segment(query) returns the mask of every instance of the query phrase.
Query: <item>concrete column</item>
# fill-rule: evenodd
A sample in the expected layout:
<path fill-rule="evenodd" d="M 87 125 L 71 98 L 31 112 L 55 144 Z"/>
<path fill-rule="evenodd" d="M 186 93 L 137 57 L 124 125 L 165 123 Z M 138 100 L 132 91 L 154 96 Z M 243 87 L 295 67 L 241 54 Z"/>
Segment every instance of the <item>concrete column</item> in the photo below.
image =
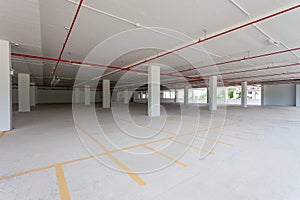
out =
<path fill-rule="evenodd" d="M 150 66 L 148 69 L 148 115 L 151 116 L 160 116 L 160 67 L 158 66 Z"/>
<path fill-rule="evenodd" d="M 33 84 L 31 84 L 30 89 L 30 105 L 31 107 L 35 107 L 36 105 L 36 86 Z"/>
<path fill-rule="evenodd" d="M 265 104 L 265 98 L 264 91 L 265 93 L 264 88 L 266 86 L 262 85 L 261 85 L 261 106 L 264 106 Z"/>
<path fill-rule="evenodd" d="M 80 88 L 75 88 L 74 91 L 74 102 L 75 104 L 79 104 L 80 102 Z"/>
<path fill-rule="evenodd" d="M 11 52 L 10 45 L 9 41 L 6 41 L 0 40 L 0 92 L 1 90 L 0 99 L 0 131 L 8 131 L 12 129 L 12 91 L 11 76 L 10 72 L 11 62 Z"/>
<path fill-rule="evenodd" d="M 85 97 L 85 105 L 90 105 L 91 101 L 90 100 L 90 85 L 85 85 L 85 91 L 84 89 Z"/>
<path fill-rule="evenodd" d="M 134 102 L 138 101 L 139 97 L 139 93 L 135 91 L 134 94 Z"/>
<path fill-rule="evenodd" d="M 186 86 L 184 88 L 184 104 L 188 104 L 188 99 L 189 101 L 188 97 L 189 99 L 189 88 L 190 87 Z"/>
<path fill-rule="evenodd" d="M 18 96 L 19 112 L 30 112 L 30 76 L 29 74 L 25 74 L 19 73 L 18 76 Z"/>
<path fill-rule="evenodd" d="M 245 108 L 247 107 L 247 82 L 242 82 L 241 87 L 241 106 Z"/>
<path fill-rule="evenodd" d="M 102 84 L 103 90 L 102 90 L 103 92 L 103 108 L 110 108 L 111 95 L 110 92 L 110 80 L 103 80 L 103 86 Z"/>
<path fill-rule="evenodd" d="M 210 98 L 209 91 L 209 87 L 207 87 L 207 104 L 209 104 Z"/>
<path fill-rule="evenodd" d="M 128 89 L 125 89 L 124 92 L 124 96 L 123 94 L 124 100 L 124 104 L 129 104 L 129 93 Z"/>
<path fill-rule="evenodd" d="M 217 110 L 217 76 L 212 76 L 210 77 L 209 78 L 209 110 L 213 110 L 211 111 Z"/>
<path fill-rule="evenodd" d="M 228 89 L 226 86 L 224 89 L 224 98 L 226 104 L 228 100 Z"/>
<path fill-rule="evenodd" d="M 300 84 L 297 84 L 296 87 L 296 107 L 300 107 Z"/>

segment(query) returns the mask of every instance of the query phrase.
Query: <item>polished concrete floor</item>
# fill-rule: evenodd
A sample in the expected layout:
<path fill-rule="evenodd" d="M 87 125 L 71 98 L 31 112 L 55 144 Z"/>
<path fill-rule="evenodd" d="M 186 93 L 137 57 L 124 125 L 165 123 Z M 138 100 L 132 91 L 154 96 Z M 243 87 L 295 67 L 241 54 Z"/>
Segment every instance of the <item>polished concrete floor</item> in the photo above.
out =
<path fill-rule="evenodd" d="M 40 105 L 32 109 L 31 113 L 22 113 L 14 112 L 14 131 L 0 133 L 0 199 L 81 199 L 150 200 L 154 199 L 191 200 L 202 199 L 217 200 L 221 199 L 240 200 L 250 199 L 295 200 L 300 198 L 300 108 L 290 107 L 265 107 L 253 106 L 246 109 L 235 106 L 220 106 L 217 112 L 209 112 L 206 106 L 193 104 L 187 106 L 180 104 L 163 104 L 161 117 L 147 117 L 147 104 L 113 104 L 112 109 L 102 109 L 99 104 L 95 106 L 74 105 Z"/>

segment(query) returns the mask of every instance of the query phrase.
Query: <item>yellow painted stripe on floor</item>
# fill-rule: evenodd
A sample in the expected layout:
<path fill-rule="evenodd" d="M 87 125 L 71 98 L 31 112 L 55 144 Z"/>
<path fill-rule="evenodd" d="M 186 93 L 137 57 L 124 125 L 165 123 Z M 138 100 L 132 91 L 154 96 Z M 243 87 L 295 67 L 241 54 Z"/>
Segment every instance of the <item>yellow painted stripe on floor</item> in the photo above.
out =
<path fill-rule="evenodd" d="M 233 135 L 229 134 L 221 134 L 225 136 L 234 138 L 242 140 L 247 140 L 249 139 L 245 138 Z"/>
<path fill-rule="evenodd" d="M 158 131 L 169 134 L 173 135 L 175 134 L 168 131 L 161 129 L 160 131 L 159 129 L 144 125 L 145 124 L 135 123 L 136 122 L 133 123 L 132 121 L 119 118 L 119 120 L 121 120 L 125 122 L 132 123 L 130 124 L 135 124 L 139 126 L 153 130 Z"/>
<path fill-rule="evenodd" d="M 212 152 L 210 152 L 204 149 L 202 149 L 198 147 L 184 143 L 173 139 L 170 140 L 172 141 L 179 144 L 186 146 L 190 146 L 190 147 L 199 151 L 207 153 L 212 155 L 216 153 Z"/>
<path fill-rule="evenodd" d="M 229 146 L 231 147 L 235 145 L 222 141 L 218 140 L 217 140 L 210 138 L 202 136 L 195 136 L 198 138 L 209 140 L 214 141 L 218 141 L 216 142 L 224 145 Z"/>
<path fill-rule="evenodd" d="M 231 129 L 227 129 L 226 127 L 225 131 L 226 130 L 239 133 L 243 134 L 256 135 L 260 135 L 262 134 L 253 133 L 239 130 Z"/>
<path fill-rule="evenodd" d="M 71 200 L 70 195 L 66 181 L 64 173 L 62 166 L 63 165 L 56 165 L 56 177 L 57 175 L 58 186 L 60 194 L 60 200 Z"/>
<path fill-rule="evenodd" d="M 146 145 L 144 145 L 145 148 L 150 150 L 151 151 L 156 153 L 169 160 L 177 164 L 182 166 L 183 167 L 187 167 L 187 164 L 186 164 L 171 157 L 166 154 L 156 150 L 156 149 L 153 148 Z"/>
<path fill-rule="evenodd" d="M 115 157 L 112 154 L 106 147 L 95 138 L 89 133 L 88 132 L 77 125 L 76 125 L 80 130 L 92 140 L 99 146 L 100 146 L 105 153 L 120 167 L 134 180 L 140 185 L 143 186 L 147 185 L 146 184 L 139 176 L 128 168 L 125 164 L 120 161 Z"/>
<path fill-rule="evenodd" d="M 98 154 L 89 156 L 83 157 L 76 159 L 62 162 L 47 166 L 33 169 L 9 175 L 0 177 L 0 180 L 4 180 L 7 179 L 24 175 L 40 171 L 52 168 L 56 166 L 57 165 L 63 165 L 81 161 L 89 159 L 100 156 L 106 155 L 106 153 L 102 153 Z M 110 153 L 121 152 L 119 151 L 127 150 L 143 146 L 144 145 L 152 144 L 155 143 L 163 141 L 170 140 L 176 137 L 180 137 L 182 136 L 189 135 L 192 133 L 188 133 L 184 134 L 181 134 L 171 137 L 160 139 L 158 140 L 145 143 L 131 146 L 123 148 L 110 151 Z M 241 123 L 241 121 L 233 123 L 222 125 L 223 126 L 228 126 L 233 125 L 239 123 Z M 202 130 L 198 130 L 198 132 L 203 131 L 208 131 L 203 129 Z"/>
<path fill-rule="evenodd" d="M 93 156 L 88 156 L 72 160 L 62 162 L 58 163 L 43 167 L 36 168 L 34 169 L 28 170 L 21 172 L 5 176 L 0 177 L 0 181 L 1 180 L 7 179 L 24 175 L 29 174 L 36 172 L 41 171 L 52 168 L 54 168 L 58 165 L 62 165 L 69 164 L 76 162 L 77 162 L 89 159 L 100 156 L 105 155 L 107 154 L 103 153 L 102 154 L 98 154 Z"/>
<path fill-rule="evenodd" d="M 4 136 L 7 132 L 8 131 L 4 131 L 0 133 L 0 137 Z"/>

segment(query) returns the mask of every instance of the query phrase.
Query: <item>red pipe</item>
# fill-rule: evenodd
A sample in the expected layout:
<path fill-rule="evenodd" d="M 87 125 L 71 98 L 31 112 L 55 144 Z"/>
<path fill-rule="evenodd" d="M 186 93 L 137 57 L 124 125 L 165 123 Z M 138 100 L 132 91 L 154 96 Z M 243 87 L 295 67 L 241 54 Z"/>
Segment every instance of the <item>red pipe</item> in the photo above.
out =
<path fill-rule="evenodd" d="M 201 43 L 227 34 L 235 31 L 249 26 L 257 23 L 271 18 L 282 14 L 296 9 L 300 7 L 300 5 L 297 5 L 292 7 L 275 13 L 267 16 L 250 22 L 239 26 L 220 33 L 209 37 L 202 40 L 200 39 L 197 41 L 192 43 L 173 50 L 161 54 L 150 58 L 143 61 L 138 62 L 127 67 L 125 68 L 129 70 L 131 70 L 130 69 L 142 64 L 143 64 L 156 59 L 170 54 L 181 50 Z M 102 77 L 118 72 L 120 70 L 116 70 L 116 71 L 111 72 L 108 74 L 104 74 Z"/>
<path fill-rule="evenodd" d="M 116 69 L 125 70 L 125 69 L 120 67 L 114 66 L 109 66 L 98 64 L 82 62 L 76 61 L 59 59 L 55 58 L 46 57 L 31 55 L 15 53 L 11 53 L 12 56 L 14 56 L 28 58 L 37 59 L 49 61 L 53 61 L 65 63 L 71 64 L 82 65 L 86 65 L 96 67 L 108 68 L 112 69 Z M 169 73 L 168 74 L 164 73 L 160 74 L 163 76 L 170 76 L 174 77 L 185 78 L 197 79 L 199 78 L 195 78 L 186 76 L 182 76 Z M 146 71 L 142 70 L 133 69 L 130 71 L 141 73 L 147 73 Z"/>
<path fill-rule="evenodd" d="M 73 18 L 71 26 L 66 37 L 61 50 L 59 56 L 57 60 L 57 62 L 51 73 L 51 77 L 50 82 L 50 84 L 53 79 L 59 63 L 62 57 L 63 51 L 64 53 L 65 48 L 70 36 L 73 29 L 74 25 L 79 13 L 81 7 L 83 2 L 83 0 L 80 0 L 80 2 L 77 8 L 74 18 Z"/>
<path fill-rule="evenodd" d="M 285 50 L 275 52 L 259 55 L 247 57 L 245 57 L 241 59 L 236 59 L 228 61 L 212 64 L 204 66 L 193 68 L 182 70 L 178 72 L 185 72 L 194 70 L 199 69 L 206 68 L 214 66 L 218 66 L 222 65 L 227 64 L 238 62 L 254 59 L 265 57 L 272 56 L 272 55 L 281 54 L 289 52 L 297 51 L 300 50 L 300 47 L 296 48 Z"/>

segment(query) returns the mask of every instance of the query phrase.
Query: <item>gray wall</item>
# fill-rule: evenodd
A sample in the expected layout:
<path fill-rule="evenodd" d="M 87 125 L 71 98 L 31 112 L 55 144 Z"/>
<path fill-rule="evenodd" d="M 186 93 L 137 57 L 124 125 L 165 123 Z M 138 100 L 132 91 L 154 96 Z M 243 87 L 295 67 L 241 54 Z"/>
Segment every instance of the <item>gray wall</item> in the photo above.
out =
<path fill-rule="evenodd" d="M 73 90 L 69 89 L 63 89 L 37 88 L 37 96 L 36 103 L 39 104 L 58 103 L 72 103 L 72 96 Z M 96 98 L 94 97 L 93 96 L 91 91 L 91 101 L 92 103 L 95 98 L 97 102 L 102 102 L 102 92 L 100 91 L 96 91 Z M 13 104 L 18 104 L 18 90 L 19 89 L 15 88 L 12 90 L 12 94 Z M 84 89 L 80 89 L 80 102 L 84 104 Z"/>
<path fill-rule="evenodd" d="M 263 92 L 264 92 L 263 99 L 263 105 L 283 106 L 295 106 L 296 104 L 296 85 L 294 84 L 282 84 L 280 85 L 264 85 Z"/>

